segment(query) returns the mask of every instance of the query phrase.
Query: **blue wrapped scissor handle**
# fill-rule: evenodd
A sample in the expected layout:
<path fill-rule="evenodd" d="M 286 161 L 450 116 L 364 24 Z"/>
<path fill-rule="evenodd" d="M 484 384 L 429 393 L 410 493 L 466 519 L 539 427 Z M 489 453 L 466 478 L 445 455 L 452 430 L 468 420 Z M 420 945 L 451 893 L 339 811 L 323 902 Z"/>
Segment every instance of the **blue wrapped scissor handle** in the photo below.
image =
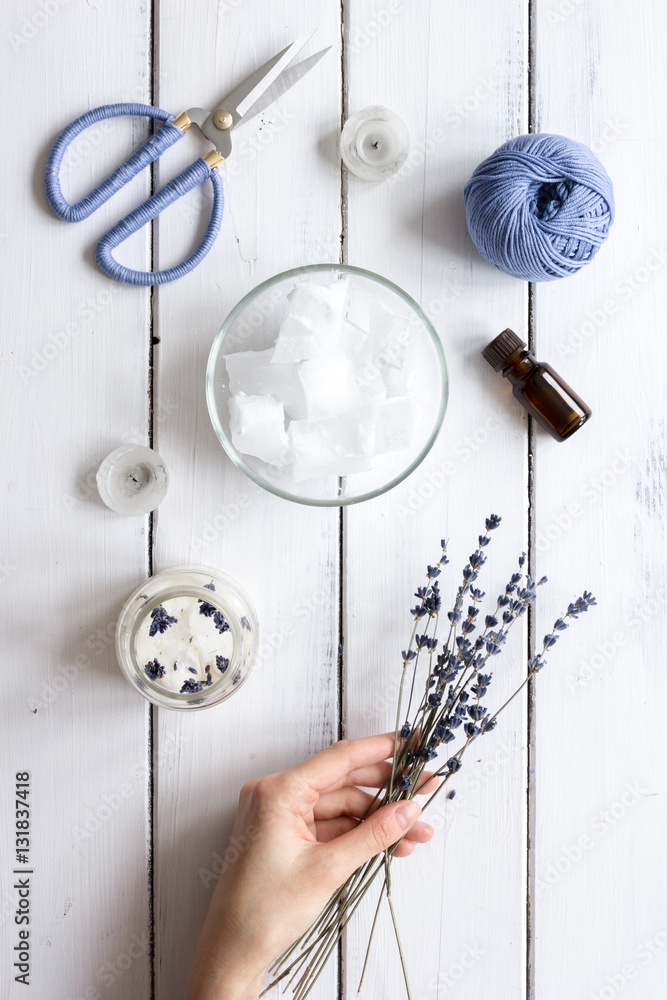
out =
<path fill-rule="evenodd" d="M 174 116 L 156 107 L 134 103 L 120 103 L 98 107 L 77 118 L 61 132 L 50 151 L 45 170 L 45 188 L 48 201 L 55 214 L 64 221 L 77 222 L 87 218 L 115 193 L 183 136 L 184 132 L 173 123 Z M 210 250 L 220 230 L 224 207 L 224 194 L 222 180 L 216 169 L 210 167 L 203 158 L 199 158 L 181 173 L 111 228 L 97 243 L 95 257 L 98 266 L 110 277 L 121 282 L 136 285 L 159 285 L 179 278 L 197 266 Z M 204 237 L 196 250 L 179 264 L 165 270 L 142 272 L 120 265 L 113 256 L 113 250 L 167 207 L 206 179 L 210 179 L 213 187 L 213 203 L 211 215 Z M 64 154 L 75 137 L 98 121 L 119 116 L 134 116 L 149 117 L 165 123 L 155 133 L 109 176 L 76 204 L 68 203 L 62 192 L 59 175 Z"/>

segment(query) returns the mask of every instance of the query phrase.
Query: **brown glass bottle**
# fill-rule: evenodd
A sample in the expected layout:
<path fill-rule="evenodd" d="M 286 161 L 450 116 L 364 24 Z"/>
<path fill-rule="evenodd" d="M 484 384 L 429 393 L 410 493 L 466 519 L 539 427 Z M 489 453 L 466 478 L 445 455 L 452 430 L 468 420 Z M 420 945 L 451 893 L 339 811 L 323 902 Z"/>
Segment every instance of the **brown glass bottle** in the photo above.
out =
<path fill-rule="evenodd" d="M 502 371 L 503 376 L 511 382 L 513 394 L 540 424 L 558 441 L 564 441 L 583 425 L 591 415 L 591 410 L 550 365 L 537 361 L 527 348 L 526 344 L 509 328 L 500 334 L 482 351 L 482 355 L 496 371 Z"/>

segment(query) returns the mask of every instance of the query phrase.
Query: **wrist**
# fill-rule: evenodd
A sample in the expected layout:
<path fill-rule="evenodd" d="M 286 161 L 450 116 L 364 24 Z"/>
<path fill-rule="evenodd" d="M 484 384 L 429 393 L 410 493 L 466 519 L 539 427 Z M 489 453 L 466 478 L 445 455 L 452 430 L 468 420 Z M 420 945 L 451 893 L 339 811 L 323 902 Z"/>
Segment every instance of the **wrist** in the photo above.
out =
<path fill-rule="evenodd" d="M 199 973 L 193 969 L 191 975 L 187 996 L 187 1000 L 258 1000 L 262 987 L 265 971 L 255 971 L 233 967 L 222 966 L 214 969 L 205 968 Z"/>

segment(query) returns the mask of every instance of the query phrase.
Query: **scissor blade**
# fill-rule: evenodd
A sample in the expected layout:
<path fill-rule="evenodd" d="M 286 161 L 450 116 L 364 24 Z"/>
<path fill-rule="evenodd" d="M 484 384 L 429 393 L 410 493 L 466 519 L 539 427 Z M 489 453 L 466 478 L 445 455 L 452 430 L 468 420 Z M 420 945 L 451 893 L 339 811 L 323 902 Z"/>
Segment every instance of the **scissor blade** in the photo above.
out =
<path fill-rule="evenodd" d="M 330 49 L 331 45 L 294 66 L 290 66 L 283 71 L 268 89 L 264 91 L 257 101 L 241 113 L 241 119 L 235 123 L 234 128 L 255 116 L 275 101 L 284 93 L 294 85 L 315 66 Z"/>
<path fill-rule="evenodd" d="M 271 85 L 285 67 L 289 65 L 308 41 L 310 36 L 302 36 L 289 45 L 243 81 L 235 89 L 215 106 L 226 109 L 232 113 L 236 122 L 244 113 L 243 107 L 250 98 L 250 103 L 254 103 L 263 91 Z"/>

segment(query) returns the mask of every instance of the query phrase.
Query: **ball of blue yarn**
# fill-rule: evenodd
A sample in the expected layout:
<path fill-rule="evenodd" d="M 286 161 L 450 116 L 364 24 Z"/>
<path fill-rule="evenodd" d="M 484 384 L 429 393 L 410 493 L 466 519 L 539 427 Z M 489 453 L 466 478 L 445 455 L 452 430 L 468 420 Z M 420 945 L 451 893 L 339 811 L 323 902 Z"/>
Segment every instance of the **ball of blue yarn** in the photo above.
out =
<path fill-rule="evenodd" d="M 586 145 L 559 135 L 540 133 L 519 136 L 505 143 L 477 167 L 463 191 L 468 227 L 475 246 L 483 257 L 505 273 L 529 281 L 551 280 L 573 274 L 590 261 L 606 239 L 614 217 L 613 185 L 603 165 Z"/>

